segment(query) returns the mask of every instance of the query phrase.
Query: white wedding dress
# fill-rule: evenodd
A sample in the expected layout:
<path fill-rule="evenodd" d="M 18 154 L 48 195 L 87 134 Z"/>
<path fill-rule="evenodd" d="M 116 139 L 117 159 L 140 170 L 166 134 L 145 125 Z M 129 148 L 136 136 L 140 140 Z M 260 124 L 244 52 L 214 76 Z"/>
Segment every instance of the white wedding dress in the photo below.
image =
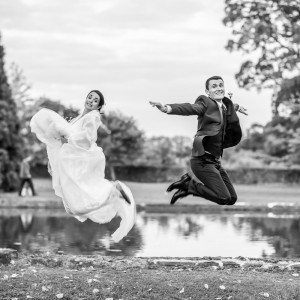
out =
<path fill-rule="evenodd" d="M 52 178 L 52 184 L 56 195 L 61 197 L 66 211 L 82 222 L 88 218 L 97 223 L 107 223 L 117 215 L 121 217 L 121 222 L 119 228 L 113 233 L 112 238 L 115 242 L 119 241 L 128 233 L 135 223 L 136 211 L 134 199 L 130 190 L 125 184 L 119 182 L 125 192 L 130 197 L 131 204 L 128 204 L 122 197 L 114 182 L 108 181 L 105 177 L 104 173 L 105 169 L 105 157 L 101 148 L 97 146 L 96 142 L 97 138 L 97 130 L 101 124 L 99 112 L 92 111 L 84 115 L 80 115 L 69 123 L 54 111 L 43 108 L 33 116 L 30 123 L 31 129 L 36 135 L 39 140 L 46 144 Z M 67 137 L 68 143 L 63 144 L 60 139 L 61 136 Z"/>

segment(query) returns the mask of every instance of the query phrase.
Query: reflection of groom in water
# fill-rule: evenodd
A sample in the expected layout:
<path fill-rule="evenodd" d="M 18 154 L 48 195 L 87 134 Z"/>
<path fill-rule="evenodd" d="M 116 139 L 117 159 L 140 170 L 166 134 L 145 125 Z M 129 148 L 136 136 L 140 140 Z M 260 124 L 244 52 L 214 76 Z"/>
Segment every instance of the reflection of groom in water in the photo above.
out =
<path fill-rule="evenodd" d="M 229 98 L 225 97 L 224 80 L 219 76 L 214 76 L 206 80 L 206 92 L 208 97 L 203 95 L 199 96 L 194 104 L 187 103 L 163 105 L 157 102 L 150 102 L 151 105 L 156 106 L 159 110 L 168 114 L 179 115 L 198 115 L 198 127 L 193 143 L 191 163 L 191 172 L 184 175 L 180 179 L 169 186 L 167 190 L 169 192 L 177 188 L 178 190 L 171 199 L 171 204 L 173 204 L 179 199 L 191 195 L 202 197 L 221 205 L 233 205 L 237 200 L 237 196 L 234 188 L 225 170 L 222 166 L 220 159 L 223 153 L 223 149 L 237 145 L 241 141 L 242 134 L 236 110 L 246 115 L 246 110 L 238 105 L 233 103 Z"/>

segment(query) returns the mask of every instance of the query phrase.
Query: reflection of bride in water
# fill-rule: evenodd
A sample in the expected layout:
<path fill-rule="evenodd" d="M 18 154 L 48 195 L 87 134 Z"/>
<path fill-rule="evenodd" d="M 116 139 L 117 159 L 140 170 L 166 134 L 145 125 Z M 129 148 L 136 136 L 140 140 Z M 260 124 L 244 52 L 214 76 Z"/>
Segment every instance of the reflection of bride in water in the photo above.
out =
<path fill-rule="evenodd" d="M 75 219 L 70 218 L 64 219 L 53 220 L 52 226 L 55 227 L 55 231 L 51 230 L 51 236 L 56 242 L 60 250 L 67 251 L 73 254 L 90 254 L 111 255 L 134 256 L 138 252 L 142 245 L 142 236 L 140 230 L 137 226 L 134 226 L 131 231 L 130 236 L 123 238 L 119 243 L 113 243 L 109 238 L 109 233 L 113 231 L 117 223 L 116 218 L 111 222 L 100 227 L 95 223 L 88 220 L 82 224 L 78 223 Z"/>
<path fill-rule="evenodd" d="M 52 178 L 52 184 L 56 195 L 62 198 L 64 206 L 67 212 L 82 222 L 89 219 L 97 223 L 108 223 L 117 215 L 121 217 L 120 227 L 112 234 L 112 239 L 116 242 L 120 241 L 131 229 L 134 225 L 136 213 L 134 199 L 130 190 L 126 185 L 118 181 L 112 182 L 104 178 L 105 162 L 105 157 L 101 148 L 97 146 L 96 142 L 97 138 L 97 130 L 100 126 L 105 128 L 100 119 L 100 111 L 104 103 L 103 95 L 98 90 L 93 90 L 87 95 L 83 113 L 69 123 L 55 112 L 48 109 L 42 109 L 37 113 L 33 117 L 30 124 L 32 132 L 36 134 L 39 140 L 46 144 Z"/>

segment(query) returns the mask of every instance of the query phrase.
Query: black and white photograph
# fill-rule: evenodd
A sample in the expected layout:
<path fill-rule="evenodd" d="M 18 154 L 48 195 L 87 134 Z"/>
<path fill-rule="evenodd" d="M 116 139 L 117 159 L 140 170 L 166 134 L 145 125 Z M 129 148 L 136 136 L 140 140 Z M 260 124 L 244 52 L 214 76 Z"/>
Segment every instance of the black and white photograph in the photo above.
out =
<path fill-rule="evenodd" d="M 300 4 L 299 0 L 74 0 L 0 0 L 0 300 L 44 299 L 95 300 L 171 299 L 186 300 L 300 300 Z"/>

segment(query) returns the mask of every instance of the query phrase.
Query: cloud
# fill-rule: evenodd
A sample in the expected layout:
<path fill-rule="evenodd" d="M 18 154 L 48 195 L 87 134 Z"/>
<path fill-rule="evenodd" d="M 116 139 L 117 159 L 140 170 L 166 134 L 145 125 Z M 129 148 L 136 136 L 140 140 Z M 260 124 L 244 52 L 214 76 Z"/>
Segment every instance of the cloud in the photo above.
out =
<path fill-rule="evenodd" d="M 127 114 L 135 116 L 146 131 L 155 132 L 157 126 L 162 128 L 162 133 L 170 134 L 177 125 L 175 118 L 162 118 L 154 125 L 150 125 L 157 116 L 148 104 L 147 100 L 159 100 L 163 102 L 181 101 L 192 102 L 200 94 L 204 93 L 204 81 L 209 76 L 219 74 L 226 79 L 226 87 L 234 91 L 237 98 L 241 93 L 243 103 L 251 109 L 257 106 L 256 102 L 248 99 L 263 99 L 263 104 L 268 103 L 263 95 L 239 90 L 233 77 L 243 59 L 239 53 L 229 54 L 224 48 L 227 40 L 230 36 L 230 31 L 222 25 L 223 9 L 224 3 L 220 1 L 209 2 L 202 0 L 150 0 L 91 0 L 87 1 L 71 0 L 54 0 L 50 1 L 34 0 L 11 0 L 0 2 L 0 27 L 6 49 L 8 63 L 14 61 L 23 68 L 29 80 L 33 85 L 32 95 L 45 95 L 79 107 L 88 91 L 95 88 L 101 89 L 107 97 L 110 107 L 114 109 L 121 109 Z M 259 119 L 267 121 L 270 110 L 263 106 L 261 113 L 266 115 Z M 190 132 L 192 125 L 187 129 L 180 124 L 178 131 Z M 258 123 L 258 115 L 254 113 L 256 118 L 248 117 Z"/>

